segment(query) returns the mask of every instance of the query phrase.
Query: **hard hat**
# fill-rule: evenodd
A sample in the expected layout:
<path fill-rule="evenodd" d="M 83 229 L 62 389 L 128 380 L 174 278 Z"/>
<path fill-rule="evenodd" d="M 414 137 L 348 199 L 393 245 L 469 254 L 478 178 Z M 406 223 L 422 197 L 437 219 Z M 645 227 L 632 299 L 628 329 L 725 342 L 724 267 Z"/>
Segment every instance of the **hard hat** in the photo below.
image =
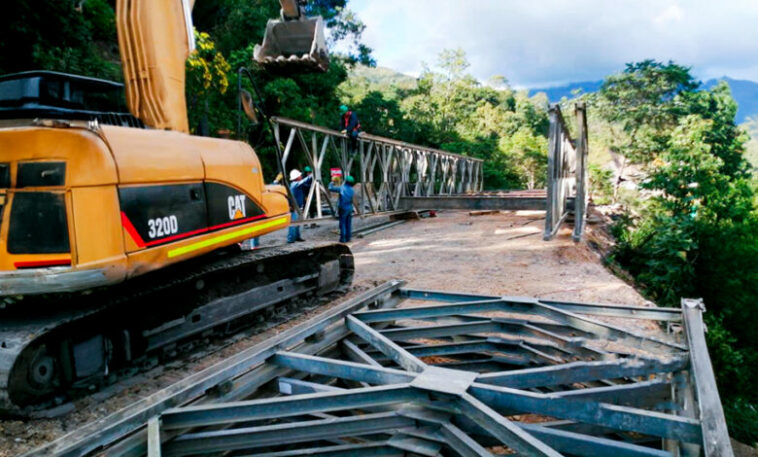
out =
<path fill-rule="evenodd" d="M 290 172 L 289 176 L 289 180 L 292 181 L 296 180 L 302 176 L 302 174 L 299 170 L 295 169 L 292 169 Z"/>
<path fill-rule="evenodd" d="M 341 105 L 340 108 L 340 112 L 343 114 L 347 113 L 349 109 L 346 105 Z"/>
<path fill-rule="evenodd" d="M 346 182 L 352 184 L 356 181 L 354 179 L 352 176 L 348 175 L 346 178 Z"/>
<path fill-rule="evenodd" d="M 306 166 L 305 168 L 304 166 L 304 172 L 308 173 L 311 172 L 312 172 L 312 168 L 310 166 Z"/>

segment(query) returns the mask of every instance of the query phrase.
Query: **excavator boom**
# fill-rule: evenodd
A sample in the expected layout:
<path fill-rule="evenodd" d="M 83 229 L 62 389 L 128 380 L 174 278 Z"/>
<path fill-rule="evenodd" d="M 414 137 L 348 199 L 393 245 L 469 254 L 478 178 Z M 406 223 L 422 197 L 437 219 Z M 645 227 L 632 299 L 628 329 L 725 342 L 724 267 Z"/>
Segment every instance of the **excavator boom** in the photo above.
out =
<path fill-rule="evenodd" d="M 189 11 L 189 0 L 153 0 L 149 3 L 141 0 L 117 0 L 117 30 L 125 83 L 126 98 L 129 110 L 148 126 L 158 129 L 188 132 L 188 125 L 185 95 L 185 62 L 191 49 L 191 19 L 186 16 Z"/>

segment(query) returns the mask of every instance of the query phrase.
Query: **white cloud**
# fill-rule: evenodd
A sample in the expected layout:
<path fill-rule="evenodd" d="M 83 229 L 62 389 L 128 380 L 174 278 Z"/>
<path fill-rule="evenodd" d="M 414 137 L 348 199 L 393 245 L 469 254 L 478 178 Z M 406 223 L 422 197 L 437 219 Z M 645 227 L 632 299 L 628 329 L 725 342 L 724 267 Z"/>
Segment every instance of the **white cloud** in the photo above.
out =
<path fill-rule="evenodd" d="M 702 78 L 726 75 L 758 80 L 758 1 L 750 0 L 572 0 L 350 0 L 349 5 L 367 25 L 363 40 L 373 49 L 379 64 L 412 74 L 420 72 L 422 62 L 433 64 L 442 49 L 461 47 L 466 51 L 474 75 L 482 81 L 497 74 L 506 76 L 513 85 L 534 87 L 583 80 L 596 80 L 623 68 L 625 63 L 650 58 L 692 66 L 696 75 Z"/>
<path fill-rule="evenodd" d="M 684 14 L 682 9 L 679 5 L 673 4 L 670 5 L 657 16 L 653 18 L 653 22 L 659 26 L 664 26 L 674 24 L 682 21 Z"/>

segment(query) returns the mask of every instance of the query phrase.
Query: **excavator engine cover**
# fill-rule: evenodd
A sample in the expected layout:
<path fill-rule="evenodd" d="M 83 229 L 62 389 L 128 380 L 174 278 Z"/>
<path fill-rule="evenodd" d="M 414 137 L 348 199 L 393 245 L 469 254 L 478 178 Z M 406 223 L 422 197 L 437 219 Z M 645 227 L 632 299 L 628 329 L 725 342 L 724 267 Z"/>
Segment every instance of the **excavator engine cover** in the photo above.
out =
<path fill-rule="evenodd" d="M 256 45 L 254 51 L 254 59 L 268 69 L 284 69 L 324 71 L 328 69 L 329 61 L 324 30 L 324 22 L 321 16 L 309 18 L 304 17 L 294 20 L 268 20 L 266 31 L 262 45 Z"/>

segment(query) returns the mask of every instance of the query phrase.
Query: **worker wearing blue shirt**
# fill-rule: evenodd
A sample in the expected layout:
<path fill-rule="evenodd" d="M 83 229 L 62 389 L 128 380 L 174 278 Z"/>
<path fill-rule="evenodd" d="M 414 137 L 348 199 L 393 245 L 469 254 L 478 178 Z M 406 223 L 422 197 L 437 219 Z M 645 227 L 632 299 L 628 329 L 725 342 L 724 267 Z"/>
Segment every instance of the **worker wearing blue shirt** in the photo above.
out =
<path fill-rule="evenodd" d="M 339 194 L 338 208 L 340 235 L 340 242 L 346 243 L 351 241 L 353 204 L 354 192 L 353 186 L 355 182 L 353 176 L 347 176 L 343 185 L 337 185 L 333 180 L 329 185 L 329 190 Z"/>
<path fill-rule="evenodd" d="M 347 135 L 348 141 L 348 153 L 355 154 L 358 149 L 358 137 L 361 132 L 361 125 L 356 113 L 348 108 L 346 105 L 340 105 L 340 124 L 339 129 L 341 133 Z"/>
<path fill-rule="evenodd" d="M 305 202 L 305 194 L 304 190 L 306 185 L 310 185 L 313 175 L 303 178 L 300 170 L 294 169 L 290 171 L 290 190 L 295 201 L 298 207 L 302 208 Z M 305 241 L 301 236 L 299 226 L 291 224 L 289 228 L 287 239 L 287 243 L 293 243 L 297 241 Z M 296 221 L 298 217 L 298 213 L 297 208 L 293 208 L 291 212 L 291 218 L 292 222 Z"/>

